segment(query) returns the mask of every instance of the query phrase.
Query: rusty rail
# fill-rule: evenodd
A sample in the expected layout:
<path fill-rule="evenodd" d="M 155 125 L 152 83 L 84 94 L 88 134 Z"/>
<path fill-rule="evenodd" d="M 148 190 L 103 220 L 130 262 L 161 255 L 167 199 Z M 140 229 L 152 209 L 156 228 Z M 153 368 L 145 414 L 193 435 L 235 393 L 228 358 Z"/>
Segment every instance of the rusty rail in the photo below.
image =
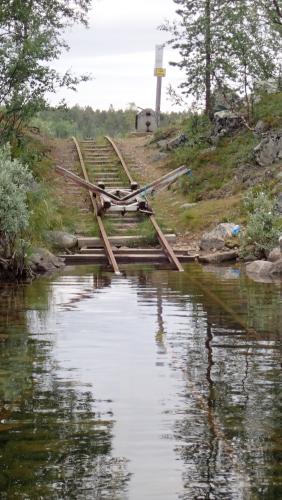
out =
<path fill-rule="evenodd" d="M 104 248 L 106 254 L 109 262 L 115 273 L 116 274 L 121 274 L 115 257 L 111 247 L 102 219 L 98 213 L 98 209 L 96 201 L 95 196 L 91 190 L 89 190 L 89 194 L 94 211 L 96 216 L 101 238 Z M 75 137 L 71 137 L 76 147 L 84 177 L 86 182 L 89 183 L 89 179 L 88 175 L 83 158 L 79 145 Z"/>
<path fill-rule="evenodd" d="M 175 253 L 158 224 L 154 216 L 150 214 L 147 214 L 155 230 L 160 244 L 163 250 L 169 261 L 179 272 L 183 272 L 184 270 Z M 162 188 L 167 185 L 172 176 L 176 171 L 179 175 L 183 175 L 183 173 L 189 173 L 190 171 L 186 166 L 182 166 L 177 169 L 173 172 L 166 175 L 160 179 L 154 181 L 146 186 L 135 191 L 124 197 L 122 201 L 126 202 L 133 198 L 140 193 L 146 194 L 147 193 L 152 193 L 155 189 L 156 191 L 158 186 Z M 131 184 L 134 182 L 129 172 L 124 159 L 116 144 L 114 142 L 110 137 L 105 137 L 111 144 L 113 148 L 118 156 L 120 161 Z M 174 177 L 172 181 L 174 181 L 175 177 Z M 178 176 L 177 174 L 176 179 Z"/>

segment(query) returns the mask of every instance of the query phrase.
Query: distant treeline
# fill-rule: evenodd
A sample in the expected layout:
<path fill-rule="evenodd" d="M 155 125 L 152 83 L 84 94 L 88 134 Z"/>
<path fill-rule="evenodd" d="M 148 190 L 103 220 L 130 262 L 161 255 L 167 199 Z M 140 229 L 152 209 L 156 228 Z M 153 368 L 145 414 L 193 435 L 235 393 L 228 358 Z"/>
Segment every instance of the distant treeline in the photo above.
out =
<path fill-rule="evenodd" d="M 37 127 L 43 132 L 54 137 L 61 138 L 66 138 L 74 135 L 79 138 L 96 137 L 106 135 L 121 136 L 135 129 L 135 116 L 138 111 L 132 106 L 125 110 L 115 110 L 111 105 L 108 111 L 102 110 L 93 110 L 91 106 L 82 107 L 76 105 L 70 108 L 65 106 L 61 106 L 54 108 L 49 108 L 43 111 L 39 112 L 33 120 L 33 125 Z M 166 126 L 182 119 L 185 115 L 182 113 L 165 113 L 161 115 L 161 126 Z"/>

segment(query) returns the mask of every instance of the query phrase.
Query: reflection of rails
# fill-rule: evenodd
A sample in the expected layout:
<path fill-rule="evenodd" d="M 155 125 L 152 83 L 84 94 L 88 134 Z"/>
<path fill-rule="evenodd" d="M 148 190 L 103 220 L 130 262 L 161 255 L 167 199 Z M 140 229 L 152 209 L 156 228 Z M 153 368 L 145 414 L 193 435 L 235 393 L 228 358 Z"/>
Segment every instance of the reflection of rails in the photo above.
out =
<path fill-rule="evenodd" d="M 106 255 L 108 262 L 115 273 L 119 274 L 118 262 L 125 262 L 132 263 L 137 262 L 156 263 L 169 262 L 177 271 L 183 271 L 179 256 L 185 260 L 192 260 L 188 255 L 176 255 L 167 238 L 160 228 L 148 203 L 146 195 L 153 193 L 164 188 L 173 182 L 180 176 L 188 172 L 187 167 L 183 166 L 142 188 L 133 180 L 122 155 L 111 138 L 106 137 L 106 142 L 102 145 L 98 145 L 89 140 L 81 142 L 82 150 L 76 139 L 73 137 L 83 174 L 84 180 L 74 174 L 67 171 L 61 167 L 56 167 L 59 173 L 68 177 L 77 184 L 88 189 L 91 201 L 97 220 L 101 241 L 104 249 L 104 253 L 94 245 L 94 241 L 88 238 L 88 242 L 78 255 L 69 255 L 65 256 L 67 262 L 100 262 L 104 260 Z M 146 220 L 150 222 L 162 249 L 137 249 L 127 248 L 122 250 L 111 246 L 112 238 L 108 236 L 108 227 L 114 228 L 115 238 L 122 242 L 126 237 L 124 231 L 129 232 L 135 243 L 140 240 L 140 224 Z M 131 235 L 135 230 L 135 236 Z"/>

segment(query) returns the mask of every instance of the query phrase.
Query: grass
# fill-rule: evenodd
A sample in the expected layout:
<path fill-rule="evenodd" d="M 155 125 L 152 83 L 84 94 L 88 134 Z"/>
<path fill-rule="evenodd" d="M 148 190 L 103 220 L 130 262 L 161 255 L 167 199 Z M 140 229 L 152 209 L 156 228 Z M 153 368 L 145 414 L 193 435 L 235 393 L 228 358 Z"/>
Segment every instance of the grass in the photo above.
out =
<path fill-rule="evenodd" d="M 262 120 L 266 123 L 272 128 L 277 128 L 282 127 L 282 92 L 277 93 L 269 95 L 265 94 L 261 96 L 261 101 L 254 105 L 254 120 L 255 124 L 258 120 Z"/>
<path fill-rule="evenodd" d="M 211 226 L 224 222 L 230 222 L 241 223 L 243 219 L 240 208 L 241 199 L 239 195 L 227 198 L 207 200 L 199 202 L 195 207 L 192 207 L 184 211 L 182 215 L 182 219 L 186 228 L 191 231 L 200 231 L 206 229 Z"/>

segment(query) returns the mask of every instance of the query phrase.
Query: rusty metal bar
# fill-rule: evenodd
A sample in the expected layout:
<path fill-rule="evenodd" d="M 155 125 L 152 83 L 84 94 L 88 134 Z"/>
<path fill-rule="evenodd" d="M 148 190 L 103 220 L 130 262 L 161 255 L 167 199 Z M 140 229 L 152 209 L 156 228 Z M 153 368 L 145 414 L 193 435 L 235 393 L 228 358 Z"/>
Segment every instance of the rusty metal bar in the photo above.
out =
<path fill-rule="evenodd" d="M 170 184 L 174 182 L 181 176 L 190 172 L 190 169 L 184 165 L 171 172 L 147 185 L 145 187 L 138 189 L 127 195 L 122 198 L 122 202 L 127 202 L 135 198 L 138 194 L 142 194 L 145 198 L 147 194 L 148 195 L 165 188 Z M 156 232 L 159 241 L 162 247 L 165 254 L 170 262 L 179 272 L 183 272 L 184 270 L 182 266 L 158 224 L 154 216 L 155 215 L 147 214 Z M 111 143 L 119 158 L 131 183 L 134 182 L 128 170 L 124 160 L 122 156 L 117 147 L 110 137 L 105 138 Z"/>
<path fill-rule="evenodd" d="M 141 194 L 144 196 L 149 195 L 164 189 L 174 182 L 181 176 L 185 174 L 189 174 L 191 170 L 187 166 L 183 165 L 172 171 L 166 174 L 160 178 L 143 187 L 136 190 L 123 197 L 122 200 L 124 202 L 129 200 L 135 197 L 139 194 Z"/>
<path fill-rule="evenodd" d="M 153 215 L 148 216 L 156 232 L 159 241 L 162 247 L 164 252 L 171 263 L 179 272 L 183 272 L 184 270 L 179 260 L 171 246 L 168 242 L 166 238 Z"/>
<path fill-rule="evenodd" d="M 77 184 L 84 188 L 93 193 L 102 195 L 106 196 L 111 199 L 115 202 L 120 202 L 120 199 L 112 193 L 111 193 L 92 183 L 87 180 L 85 180 L 73 173 L 58 165 L 56 167 L 55 165 L 55 170 L 61 175 L 67 177 Z"/>
<path fill-rule="evenodd" d="M 109 136 L 105 136 L 105 138 L 109 141 L 118 157 L 120 161 L 131 184 L 135 182 L 134 181 L 128 169 L 124 159 L 116 144 L 114 142 Z"/>
<path fill-rule="evenodd" d="M 98 209 L 96 201 L 93 192 L 89 189 L 89 193 L 91 201 L 97 220 L 101 237 L 105 252 L 107 256 L 109 263 L 112 267 L 116 275 L 117 274 L 121 274 L 115 257 L 112 250 L 102 219 L 98 213 Z M 78 154 L 81 166 L 85 179 L 85 181 L 89 183 L 89 178 L 81 152 L 79 145 L 75 137 L 72 137 Z"/>

